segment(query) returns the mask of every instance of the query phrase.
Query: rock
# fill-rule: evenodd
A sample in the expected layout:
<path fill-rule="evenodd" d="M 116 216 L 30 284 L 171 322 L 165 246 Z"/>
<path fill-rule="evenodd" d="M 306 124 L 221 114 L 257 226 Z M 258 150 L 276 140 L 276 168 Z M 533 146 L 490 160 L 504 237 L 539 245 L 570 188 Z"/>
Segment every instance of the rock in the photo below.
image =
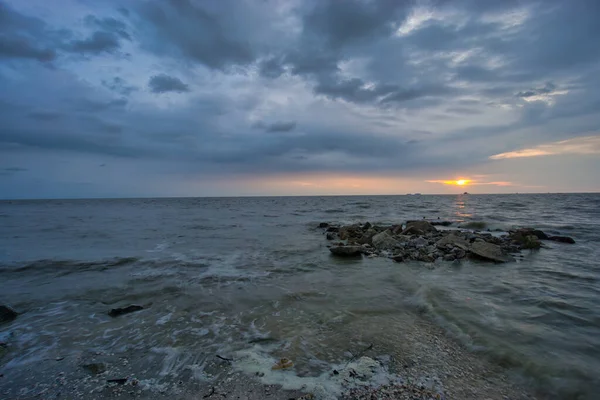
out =
<path fill-rule="evenodd" d="M 328 228 L 329 226 L 329 224 L 324 222 L 320 223 L 318 227 L 321 228 Z"/>
<path fill-rule="evenodd" d="M 399 254 L 391 257 L 393 261 L 398 262 L 404 262 L 406 258 L 407 257 L 403 254 Z"/>
<path fill-rule="evenodd" d="M 82 367 L 93 375 L 97 375 L 102 373 L 106 371 L 107 367 L 106 363 L 100 362 L 96 362 L 98 363 L 91 363 L 82 365 Z"/>
<path fill-rule="evenodd" d="M 452 222 L 450 221 L 430 221 L 431 225 L 436 226 L 451 226 L 452 224 Z"/>
<path fill-rule="evenodd" d="M 371 228 L 372 228 L 372 224 L 370 222 L 366 222 L 361 229 L 365 231 Z"/>
<path fill-rule="evenodd" d="M 384 231 L 379 233 L 372 237 L 372 243 L 374 247 L 380 250 L 391 250 L 397 247 L 401 247 L 401 244 L 396 240 L 393 237 L 388 231 Z"/>
<path fill-rule="evenodd" d="M 0 305 L 0 323 L 8 322 L 12 321 L 17 318 L 18 314 L 17 312 L 10 307 L 6 305 Z"/>
<path fill-rule="evenodd" d="M 413 247 L 420 248 L 422 248 L 428 245 L 429 244 L 427 240 L 426 239 L 422 237 L 419 237 L 415 239 L 410 241 L 409 245 Z"/>
<path fill-rule="evenodd" d="M 406 225 L 406 228 L 414 227 L 424 232 L 437 232 L 437 230 L 430 222 L 422 220 L 419 220 L 415 221 L 408 221 Z"/>
<path fill-rule="evenodd" d="M 329 240 L 335 240 L 335 233 L 331 232 L 327 232 L 326 235 L 326 239 Z"/>
<path fill-rule="evenodd" d="M 522 248 L 527 249 L 538 249 L 540 248 L 542 244 L 539 238 L 535 235 L 528 235 L 527 237 L 526 235 L 522 244 Z"/>
<path fill-rule="evenodd" d="M 350 226 L 346 226 L 339 229 L 338 235 L 341 240 L 346 240 L 352 238 L 359 238 L 362 236 L 362 232 L 360 228 L 361 227 L 356 225 L 352 225 Z"/>
<path fill-rule="evenodd" d="M 570 237 L 564 236 L 549 236 L 548 239 L 549 240 L 564 243 L 574 244 L 575 242 L 575 240 Z"/>
<path fill-rule="evenodd" d="M 122 385 L 126 383 L 128 379 L 129 378 L 115 378 L 111 379 L 107 379 L 106 382 L 109 383 L 114 383 L 118 385 Z"/>
<path fill-rule="evenodd" d="M 496 262 L 504 262 L 513 261 L 515 259 L 503 253 L 502 249 L 500 246 L 482 241 L 475 241 L 471 246 L 471 253 L 479 257 L 484 259 L 489 260 Z"/>
<path fill-rule="evenodd" d="M 339 232 L 339 227 L 331 226 L 329 226 L 326 230 L 326 232 L 332 232 L 336 233 Z"/>
<path fill-rule="evenodd" d="M 407 235 L 411 234 L 422 235 L 426 233 L 433 232 L 437 232 L 437 230 L 432 224 L 427 221 L 408 221 L 406 225 L 406 229 L 402 233 L 402 235 Z"/>
<path fill-rule="evenodd" d="M 461 259 L 465 257 L 466 255 L 466 251 L 462 249 L 458 248 L 454 248 L 452 252 L 452 253 L 456 259 Z"/>
<path fill-rule="evenodd" d="M 364 249 L 360 246 L 347 246 L 343 245 L 343 246 L 330 247 L 329 249 L 332 254 L 337 256 L 344 257 L 353 257 L 360 256 L 363 250 Z"/>
<path fill-rule="evenodd" d="M 508 236 L 512 238 L 511 239 L 515 236 L 526 236 L 533 235 L 537 237 L 538 239 L 543 240 L 548 240 L 548 235 L 543 232 L 543 231 L 532 228 L 522 228 L 515 231 L 511 231 Z"/>
<path fill-rule="evenodd" d="M 362 236 L 358 241 L 359 244 L 372 244 L 372 238 L 379 233 L 375 229 L 371 228 L 370 227 Z"/>
<path fill-rule="evenodd" d="M 455 258 L 454 254 L 448 253 L 443 256 L 443 260 L 446 261 L 454 261 L 455 259 Z"/>
<path fill-rule="evenodd" d="M 108 314 L 108 315 L 112 317 L 116 317 L 122 315 L 134 312 L 141 310 L 143 310 L 143 307 L 138 305 L 131 305 L 123 308 L 119 308 L 111 309 Z"/>
<path fill-rule="evenodd" d="M 440 249 L 444 249 L 446 245 L 450 245 L 454 247 L 457 247 L 463 250 L 468 250 L 470 246 L 468 242 L 462 237 L 454 233 L 450 233 L 442 238 L 436 242 L 436 246 Z"/>

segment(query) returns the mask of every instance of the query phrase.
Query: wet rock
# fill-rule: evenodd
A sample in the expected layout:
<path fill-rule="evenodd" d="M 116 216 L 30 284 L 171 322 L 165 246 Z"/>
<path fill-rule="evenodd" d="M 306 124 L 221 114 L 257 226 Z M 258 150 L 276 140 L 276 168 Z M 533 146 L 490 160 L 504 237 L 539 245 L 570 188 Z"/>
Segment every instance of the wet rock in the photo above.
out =
<path fill-rule="evenodd" d="M 549 240 L 564 243 L 574 244 L 575 242 L 575 240 L 570 237 L 564 236 L 549 236 L 548 239 Z"/>
<path fill-rule="evenodd" d="M 328 228 L 329 226 L 329 224 L 325 222 L 321 222 L 323 223 L 320 223 L 318 227 L 324 229 L 324 228 Z"/>
<path fill-rule="evenodd" d="M 411 240 L 409 244 L 412 247 L 418 248 L 422 248 L 428 245 L 429 243 L 426 239 L 422 237 L 418 237 L 418 238 Z"/>
<path fill-rule="evenodd" d="M 457 247 L 463 250 L 468 250 L 470 246 L 466 239 L 454 233 L 450 233 L 437 241 L 436 246 L 440 249 L 444 249 L 448 245 L 453 247 Z"/>
<path fill-rule="evenodd" d="M 358 241 L 359 244 L 372 244 L 372 238 L 379 233 L 375 230 L 376 229 L 370 228 L 366 230 L 366 231 Z"/>
<path fill-rule="evenodd" d="M 450 221 L 441 221 L 437 220 L 439 221 L 430 221 L 431 225 L 436 226 L 451 226 L 452 224 L 452 222 Z"/>
<path fill-rule="evenodd" d="M 0 305 L 0 323 L 8 322 L 12 321 L 17 318 L 18 314 L 17 312 L 10 307 L 6 305 Z"/>
<path fill-rule="evenodd" d="M 326 239 L 329 240 L 335 240 L 336 236 L 335 233 L 331 232 L 327 232 L 326 235 Z"/>
<path fill-rule="evenodd" d="M 331 226 L 330 226 L 326 229 L 326 232 L 331 232 L 335 233 L 339 232 L 339 227 Z"/>
<path fill-rule="evenodd" d="M 362 232 L 360 226 L 354 225 L 350 225 L 352 226 L 346 226 L 339 229 L 338 235 L 341 240 L 346 240 L 352 238 L 358 239 L 362 236 Z"/>
<path fill-rule="evenodd" d="M 539 249 L 542 245 L 541 241 L 540 240 L 537 236 L 533 235 L 527 235 L 529 236 L 525 236 L 522 246 L 523 249 Z"/>
<path fill-rule="evenodd" d="M 137 305 L 132 305 L 122 308 L 115 308 L 110 310 L 108 314 L 109 316 L 114 317 L 142 310 L 145 309 L 141 306 Z"/>
<path fill-rule="evenodd" d="M 329 249 L 332 254 L 337 256 L 344 257 L 353 257 L 360 256 L 364 249 L 360 246 L 337 246 L 335 247 L 330 247 Z"/>
<path fill-rule="evenodd" d="M 93 375 L 97 375 L 106 372 L 107 368 L 107 364 L 102 362 L 97 362 L 95 363 L 91 363 L 82 365 L 83 370 L 84 369 Z"/>
<path fill-rule="evenodd" d="M 443 258 L 444 261 L 454 261 L 456 257 L 455 256 L 455 255 L 451 253 L 448 253 L 444 255 Z"/>
<path fill-rule="evenodd" d="M 476 241 L 472 244 L 470 249 L 471 253 L 483 259 L 492 261 L 497 262 L 504 262 L 513 261 L 515 259 L 505 254 L 500 246 L 482 241 Z"/>
<path fill-rule="evenodd" d="M 391 235 L 389 231 L 384 231 L 372 237 L 372 243 L 374 247 L 380 250 L 391 250 L 402 245 Z"/>
<path fill-rule="evenodd" d="M 408 221 L 406 225 L 406 228 L 414 227 L 419 230 L 425 232 L 423 233 L 430 232 L 437 232 L 437 230 L 430 222 L 423 220 L 419 220 L 417 221 Z"/>
<path fill-rule="evenodd" d="M 509 237 L 514 240 L 514 239 L 518 239 L 519 236 L 524 237 L 531 235 L 535 235 L 538 239 L 543 240 L 548 240 L 549 236 L 542 231 L 537 229 L 531 228 L 522 228 L 515 231 L 511 231 L 509 234 Z"/>
<path fill-rule="evenodd" d="M 454 248 L 452 251 L 452 253 L 456 259 L 461 259 L 465 257 L 467 253 L 466 252 L 465 250 L 458 248 Z"/>
<path fill-rule="evenodd" d="M 437 230 L 432 224 L 427 221 L 408 221 L 406 225 L 406 229 L 402 233 L 402 235 L 423 235 L 430 232 L 437 232 Z"/>
<path fill-rule="evenodd" d="M 371 228 L 372 228 L 372 224 L 370 222 L 366 222 L 361 229 L 365 231 Z"/>
<path fill-rule="evenodd" d="M 402 254 L 399 254 L 392 256 L 391 259 L 396 262 L 404 262 L 406 259 L 406 255 Z"/>

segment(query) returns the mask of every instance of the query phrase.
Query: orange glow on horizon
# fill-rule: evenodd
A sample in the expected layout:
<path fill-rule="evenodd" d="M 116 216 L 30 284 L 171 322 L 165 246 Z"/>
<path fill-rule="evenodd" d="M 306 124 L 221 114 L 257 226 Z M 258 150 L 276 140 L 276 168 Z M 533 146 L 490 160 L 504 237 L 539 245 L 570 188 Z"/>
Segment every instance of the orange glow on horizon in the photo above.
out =
<path fill-rule="evenodd" d="M 469 179 L 464 179 L 460 178 L 462 179 L 452 180 L 430 180 L 426 182 L 435 183 L 442 183 L 446 185 L 459 186 L 464 186 L 468 185 L 473 181 Z"/>

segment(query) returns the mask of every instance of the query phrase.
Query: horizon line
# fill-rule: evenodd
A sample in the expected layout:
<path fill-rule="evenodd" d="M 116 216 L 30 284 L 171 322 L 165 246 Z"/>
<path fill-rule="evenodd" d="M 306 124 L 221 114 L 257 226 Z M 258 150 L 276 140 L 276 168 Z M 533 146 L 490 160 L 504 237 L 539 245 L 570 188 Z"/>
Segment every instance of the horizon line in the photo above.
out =
<path fill-rule="evenodd" d="M 190 199 L 219 198 L 271 198 L 300 197 L 373 197 L 396 196 L 457 196 L 472 195 L 476 196 L 501 195 L 525 195 L 566 194 L 600 194 L 600 190 L 588 192 L 521 192 L 499 193 L 420 193 L 388 194 L 339 194 L 283 195 L 216 195 L 194 196 L 150 196 L 100 197 L 63 197 L 47 198 L 41 197 L 19 198 L 0 198 L 0 202 L 17 201 L 49 201 L 72 200 L 132 200 L 155 199 Z"/>

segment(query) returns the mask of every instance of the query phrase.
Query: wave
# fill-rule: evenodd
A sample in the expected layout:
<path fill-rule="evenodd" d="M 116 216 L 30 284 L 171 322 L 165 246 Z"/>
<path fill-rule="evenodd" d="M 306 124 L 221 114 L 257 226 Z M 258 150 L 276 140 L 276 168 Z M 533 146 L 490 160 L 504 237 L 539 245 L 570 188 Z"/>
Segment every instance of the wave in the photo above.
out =
<path fill-rule="evenodd" d="M 77 271 L 88 270 L 102 270 L 107 268 L 123 266 L 138 262 L 141 258 L 133 257 L 116 257 L 97 261 L 67 260 L 43 259 L 24 263 L 0 264 L 0 273 L 8 272 L 19 273 L 30 271 L 41 272 L 48 270 L 56 271 L 57 269 L 64 270 L 73 270 Z"/>

